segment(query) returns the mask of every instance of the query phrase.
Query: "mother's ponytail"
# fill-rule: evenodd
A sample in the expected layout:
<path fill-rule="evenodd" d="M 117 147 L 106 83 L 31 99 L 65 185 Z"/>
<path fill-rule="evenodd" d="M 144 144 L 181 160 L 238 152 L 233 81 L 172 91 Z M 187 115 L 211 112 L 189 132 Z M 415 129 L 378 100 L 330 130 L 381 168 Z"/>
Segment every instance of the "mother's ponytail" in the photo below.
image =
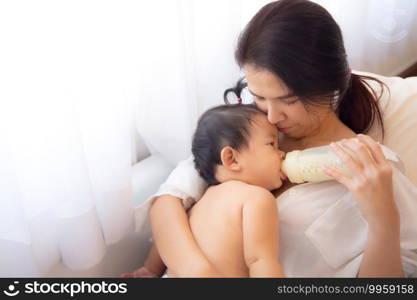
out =
<path fill-rule="evenodd" d="M 354 74 L 352 72 L 349 83 L 344 94 L 342 94 L 336 105 L 336 112 L 340 120 L 353 131 L 358 134 L 361 133 L 367 133 L 373 125 L 376 119 L 382 131 L 382 138 L 384 135 L 384 130 L 382 114 L 379 105 L 379 101 L 381 98 L 385 88 L 389 89 L 385 84 L 378 79 L 370 76 Z M 370 81 L 376 82 L 380 88 L 380 93 L 378 93 L 370 86 Z"/>

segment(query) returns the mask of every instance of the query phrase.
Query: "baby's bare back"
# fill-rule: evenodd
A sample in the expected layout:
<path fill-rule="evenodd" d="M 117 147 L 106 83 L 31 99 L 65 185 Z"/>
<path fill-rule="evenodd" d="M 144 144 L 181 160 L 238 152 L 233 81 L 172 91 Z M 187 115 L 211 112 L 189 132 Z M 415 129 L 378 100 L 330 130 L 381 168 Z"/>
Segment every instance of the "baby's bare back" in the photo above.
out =
<path fill-rule="evenodd" d="M 245 195 L 240 195 L 246 190 L 241 186 L 245 184 L 237 181 L 231 181 L 216 186 L 210 187 L 206 192 L 200 201 L 193 206 L 189 212 L 190 225 L 195 238 L 201 249 L 208 259 L 217 269 L 221 273 L 226 277 L 248 277 L 248 269 L 244 259 L 242 225 L 242 210 L 245 199 Z"/>

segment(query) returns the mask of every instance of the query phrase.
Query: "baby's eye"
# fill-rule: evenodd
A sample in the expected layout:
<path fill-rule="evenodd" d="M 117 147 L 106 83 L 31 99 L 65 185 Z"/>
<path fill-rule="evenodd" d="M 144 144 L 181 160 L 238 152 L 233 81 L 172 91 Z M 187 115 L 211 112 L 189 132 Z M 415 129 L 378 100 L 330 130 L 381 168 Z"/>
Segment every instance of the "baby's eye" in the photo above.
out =
<path fill-rule="evenodd" d="M 275 142 L 271 142 L 267 144 L 270 145 L 274 147 L 275 147 Z"/>

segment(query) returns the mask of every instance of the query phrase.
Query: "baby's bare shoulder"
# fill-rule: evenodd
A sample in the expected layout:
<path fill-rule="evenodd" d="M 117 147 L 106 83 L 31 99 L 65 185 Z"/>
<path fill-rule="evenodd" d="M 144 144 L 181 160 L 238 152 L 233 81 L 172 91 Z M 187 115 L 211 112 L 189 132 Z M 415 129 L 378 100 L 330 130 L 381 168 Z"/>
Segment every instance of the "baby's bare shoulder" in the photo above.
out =
<path fill-rule="evenodd" d="M 269 191 L 264 188 L 246 183 L 242 181 L 232 180 L 234 181 L 228 181 L 224 183 L 217 185 L 216 188 L 219 192 L 224 192 L 231 196 L 240 197 L 242 200 L 247 199 L 253 199 L 253 197 L 265 197 L 270 198 L 270 197 L 274 198 L 270 191 Z"/>

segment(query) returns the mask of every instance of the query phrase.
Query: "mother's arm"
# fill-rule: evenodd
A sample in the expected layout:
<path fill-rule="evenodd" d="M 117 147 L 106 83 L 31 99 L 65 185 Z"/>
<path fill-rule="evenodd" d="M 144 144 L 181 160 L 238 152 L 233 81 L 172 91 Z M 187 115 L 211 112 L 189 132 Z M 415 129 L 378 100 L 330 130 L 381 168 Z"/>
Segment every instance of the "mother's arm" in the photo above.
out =
<path fill-rule="evenodd" d="M 349 168 L 354 176 L 348 177 L 343 175 L 332 169 L 327 169 L 327 173 L 345 186 L 354 194 L 362 213 L 368 224 L 368 239 L 364 251 L 362 262 L 359 270 L 358 277 L 403 277 L 404 274 L 402 269 L 400 243 L 400 218 L 397 206 L 394 200 L 392 181 L 392 169 L 385 157 L 380 147 L 374 140 L 367 136 L 362 135 L 358 135 L 358 139 L 343 140 L 339 145 L 336 144 L 332 146 L 334 150 Z M 342 149 L 344 147 L 348 148 L 356 153 L 358 157 L 354 158 Z"/>
<path fill-rule="evenodd" d="M 167 266 L 170 273 L 177 277 L 219 277 L 221 276 L 215 269 L 207 259 L 197 244 L 191 230 L 186 212 L 182 203 L 181 199 L 168 195 L 164 195 L 157 198 L 152 205 L 150 212 L 150 216 L 153 235 L 154 240 L 160 255 L 162 259 Z"/>
<path fill-rule="evenodd" d="M 358 277 L 404 277 L 401 261 L 400 240 L 399 217 L 393 216 L 393 220 L 385 219 L 386 220 L 381 219 L 381 224 L 369 224 L 368 239 L 365 248 L 361 265 L 359 270 Z"/>

